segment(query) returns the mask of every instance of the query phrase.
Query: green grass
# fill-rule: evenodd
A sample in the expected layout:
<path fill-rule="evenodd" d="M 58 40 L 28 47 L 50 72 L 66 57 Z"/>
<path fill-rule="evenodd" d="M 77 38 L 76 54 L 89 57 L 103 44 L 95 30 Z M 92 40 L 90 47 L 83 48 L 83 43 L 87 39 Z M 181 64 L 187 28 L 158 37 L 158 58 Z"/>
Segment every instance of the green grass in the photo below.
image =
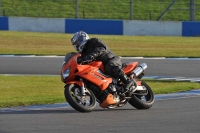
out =
<path fill-rule="evenodd" d="M 45 104 L 60 103 L 65 102 L 64 93 L 64 83 L 61 82 L 60 77 L 61 76 L 4 76 L 0 75 L 0 104 L 0 108 L 5 107 L 21 106 L 36 105 Z M 148 79 L 145 79 L 146 83 L 150 86 L 155 94 L 161 94 L 175 92 L 185 91 L 200 88 L 200 84 L 198 83 L 184 82 L 162 81 L 156 81 Z"/>
<path fill-rule="evenodd" d="M 22 106 L 24 106 L 36 104 L 48 104 L 55 103 L 64 102 L 64 95 L 63 93 L 64 83 L 62 83 L 59 76 L 10 76 L 0 76 L 0 85 L 1 83 L 0 90 L 0 107 Z"/>
<path fill-rule="evenodd" d="M 149 57 L 200 57 L 199 50 L 200 52 L 200 39 L 197 37 L 187 37 L 153 36 L 124 36 L 102 35 L 90 35 L 90 37 L 97 37 L 105 42 L 108 46 L 116 55 L 121 56 L 129 56 L 142 57 L 140 56 Z M 0 54 L 25 54 L 48 55 L 64 55 L 69 52 L 75 51 L 71 44 L 70 39 L 71 41 L 72 34 L 45 33 L 29 32 L 18 32 L 4 31 L 0 31 Z"/>
<path fill-rule="evenodd" d="M 144 79 L 152 89 L 155 94 L 164 94 L 171 93 L 180 92 L 187 91 L 195 89 L 200 89 L 200 84 L 198 83 L 189 82 L 175 81 L 160 80 L 148 79 Z"/>
<path fill-rule="evenodd" d="M 2 12 L 5 16 L 40 17 L 68 18 L 75 18 L 75 14 L 76 6 L 75 0 L 2 0 Z M 121 19 L 125 20 L 130 18 L 130 1 L 128 0 L 79 0 L 78 3 L 79 7 L 78 10 L 78 14 L 79 18 L 107 19 Z M 133 20 L 156 20 L 167 7 L 171 4 L 172 0 L 133 0 Z M 177 0 L 174 6 L 167 13 L 162 20 L 174 20 L 178 21 L 189 20 L 190 11 L 189 10 L 189 4 L 190 6 L 189 0 Z M 200 20 L 200 10 L 195 10 L 195 14 L 196 20 Z M 195 4 L 195 9 L 199 9 L 199 4 L 200 0 L 195 0 L 196 6 Z"/>

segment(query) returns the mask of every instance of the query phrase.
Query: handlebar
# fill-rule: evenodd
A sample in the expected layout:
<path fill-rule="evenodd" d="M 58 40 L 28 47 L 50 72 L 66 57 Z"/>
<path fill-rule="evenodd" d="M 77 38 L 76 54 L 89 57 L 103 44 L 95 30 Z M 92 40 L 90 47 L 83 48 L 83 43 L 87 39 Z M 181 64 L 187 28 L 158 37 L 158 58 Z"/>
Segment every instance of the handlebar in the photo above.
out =
<path fill-rule="evenodd" d="M 80 64 L 84 64 L 82 65 L 90 63 L 94 60 L 89 60 L 83 61 L 81 57 L 78 57 L 77 59 L 77 63 Z"/>
<path fill-rule="evenodd" d="M 87 61 L 82 61 L 82 63 L 86 63 L 87 64 L 92 62 L 94 60 L 85 60 Z"/>

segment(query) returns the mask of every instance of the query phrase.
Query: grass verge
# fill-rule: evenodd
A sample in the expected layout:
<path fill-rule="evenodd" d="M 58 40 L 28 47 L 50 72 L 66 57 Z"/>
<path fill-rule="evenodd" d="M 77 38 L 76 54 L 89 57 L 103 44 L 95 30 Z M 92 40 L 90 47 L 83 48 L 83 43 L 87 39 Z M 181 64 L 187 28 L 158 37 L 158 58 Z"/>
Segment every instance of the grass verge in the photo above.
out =
<path fill-rule="evenodd" d="M 187 37 L 153 36 L 131 36 L 97 35 L 90 35 L 90 37 L 97 37 L 105 42 L 109 47 L 116 55 L 123 56 L 146 57 L 193 57 L 195 58 L 200 57 L 199 53 L 200 49 L 200 39 L 197 37 Z M 64 55 L 69 52 L 75 51 L 71 44 L 70 39 L 71 41 L 72 34 L 45 33 L 29 32 L 20 32 L 0 31 L 0 54 L 24 54 L 47 55 Z"/>
<path fill-rule="evenodd" d="M 34 105 L 47 104 L 60 103 L 65 102 L 64 93 L 64 83 L 61 82 L 60 77 L 61 76 L 4 76 L 0 75 L 0 85 L 1 83 L 0 90 L 0 108 L 4 107 L 23 106 Z M 200 84 L 198 83 L 185 82 L 163 81 L 157 81 L 149 79 L 145 79 L 146 83 L 150 86 L 155 94 L 159 94 L 184 91 L 200 88 Z"/>
<path fill-rule="evenodd" d="M 1 83 L 0 90 L 0 107 L 22 106 L 24 106 L 38 104 L 48 104 L 55 103 L 64 102 L 63 87 L 64 84 L 60 81 L 60 77 L 58 76 L 9 76 L 0 76 L 0 85 Z"/>

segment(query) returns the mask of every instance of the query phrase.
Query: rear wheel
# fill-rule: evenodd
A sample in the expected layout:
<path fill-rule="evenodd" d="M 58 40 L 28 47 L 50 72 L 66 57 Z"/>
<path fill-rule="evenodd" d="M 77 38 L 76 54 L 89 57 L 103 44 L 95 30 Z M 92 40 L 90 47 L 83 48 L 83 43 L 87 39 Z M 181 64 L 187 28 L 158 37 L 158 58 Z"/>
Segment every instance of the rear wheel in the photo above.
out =
<path fill-rule="evenodd" d="M 85 95 L 82 95 L 81 91 L 81 87 L 76 84 L 70 84 L 65 86 L 65 92 L 64 90 L 65 97 L 67 101 L 72 107 L 78 111 L 83 112 L 90 112 L 95 108 L 96 104 L 96 99 L 94 95 L 91 90 L 86 89 Z"/>
<path fill-rule="evenodd" d="M 142 86 L 146 88 L 146 91 L 141 92 L 137 92 L 136 90 L 136 94 L 133 94 L 131 99 L 129 101 L 130 104 L 134 107 L 138 109 L 147 109 L 151 108 L 154 102 L 154 96 L 153 92 L 149 86 L 143 81 L 141 82 Z"/>

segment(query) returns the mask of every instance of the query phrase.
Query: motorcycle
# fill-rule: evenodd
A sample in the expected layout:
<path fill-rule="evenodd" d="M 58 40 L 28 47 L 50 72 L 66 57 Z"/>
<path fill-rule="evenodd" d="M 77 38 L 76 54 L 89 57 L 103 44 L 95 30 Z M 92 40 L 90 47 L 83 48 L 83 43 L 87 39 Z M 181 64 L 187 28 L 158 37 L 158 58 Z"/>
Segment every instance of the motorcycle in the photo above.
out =
<path fill-rule="evenodd" d="M 62 67 L 61 72 L 61 82 L 65 83 L 64 90 L 64 94 L 67 102 L 76 110 L 82 112 L 90 112 L 94 110 L 98 101 L 100 107 L 105 108 L 114 108 L 121 107 L 128 103 L 137 109 L 147 109 L 151 108 L 154 102 L 154 95 L 152 89 L 141 79 L 144 75 L 144 71 L 147 69 L 147 64 L 145 63 L 138 64 L 138 62 L 123 63 L 123 70 L 129 80 L 131 80 L 135 83 L 127 90 L 124 89 L 124 85 L 120 79 L 114 78 L 105 73 L 104 67 L 102 61 L 95 61 L 83 62 L 81 59 L 81 54 L 73 52 L 66 54 Z"/>

